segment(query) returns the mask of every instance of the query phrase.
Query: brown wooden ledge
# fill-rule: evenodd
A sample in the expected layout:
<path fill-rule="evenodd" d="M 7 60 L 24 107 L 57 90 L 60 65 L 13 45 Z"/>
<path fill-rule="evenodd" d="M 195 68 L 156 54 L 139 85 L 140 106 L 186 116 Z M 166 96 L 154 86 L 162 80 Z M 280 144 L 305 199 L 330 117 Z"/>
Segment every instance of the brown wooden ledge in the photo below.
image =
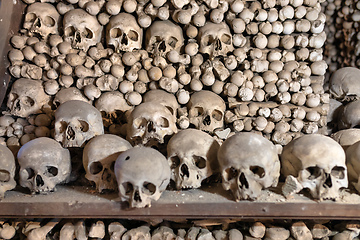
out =
<path fill-rule="evenodd" d="M 223 190 L 218 185 L 199 190 L 177 191 L 166 191 L 157 202 L 154 202 L 150 208 L 138 209 L 127 209 L 124 204 L 120 202 L 116 193 L 110 194 L 98 194 L 92 189 L 82 187 L 60 186 L 57 191 L 46 195 L 32 195 L 15 191 L 6 192 L 6 197 L 0 203 L 0 218 L 32 218 L 36 217 L 47 218 L 57 217 L 62 218 L 115 218 L 138 219 L 174 219 L 179 218 L 196 219 L 223 218 L 246 219 L 342 219 L 347 220 L 360 219 L 360 195 L 353 193 L 344 193 L 338 202 L 329 201 L 317 202 L 298 194 L 292 199 L 287 200 L 279 194 L 265 190 L 258 201 L 244 201 L 236 202 L 231 199 L 231 195 Z"/>

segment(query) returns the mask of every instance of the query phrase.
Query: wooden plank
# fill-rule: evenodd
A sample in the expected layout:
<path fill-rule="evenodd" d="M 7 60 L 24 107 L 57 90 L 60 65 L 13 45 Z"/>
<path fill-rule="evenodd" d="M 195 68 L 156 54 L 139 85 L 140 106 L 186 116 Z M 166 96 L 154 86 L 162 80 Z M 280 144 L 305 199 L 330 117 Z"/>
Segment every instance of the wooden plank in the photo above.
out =
<path fill-rule="evenodd" d="M 82 187 L 59 187 L 56 192 L 46 195 L 32 195 L 15 191 L 7 192 L 5 199 L 0 202 L 0 217 L 5 218 L 14 218 L 19 217 L 32 218 L 36 217 L 47 218 L 51 217 L 68 218 L 109 218 L 144 219 L 174 219 L 178 218 L 197 219 L 223 218 L 246 219 L 343 219 L 347 220 L 356 219 L 360 219 L 359 195 L 350 194 L 352 199 L 351 201 L 335 202 L 329 201 L 317 202 L 300 195 L 290 200 L 285 200 L 282 196 L 272 192 L 264 191 L 263 195 L 259 201 L 244 201 L 236 202 L 231 199 L 231 195 L 221 190 L 220 186 L 198 190 L 180 191 L 166 191 L 158 201 L 153 203 L 150 208 L 136 209 L 128 209 L 125 204 L 120 202 L 116 193 L 103 195 L 95 193 L 93 189 L 89 189 Z"/>

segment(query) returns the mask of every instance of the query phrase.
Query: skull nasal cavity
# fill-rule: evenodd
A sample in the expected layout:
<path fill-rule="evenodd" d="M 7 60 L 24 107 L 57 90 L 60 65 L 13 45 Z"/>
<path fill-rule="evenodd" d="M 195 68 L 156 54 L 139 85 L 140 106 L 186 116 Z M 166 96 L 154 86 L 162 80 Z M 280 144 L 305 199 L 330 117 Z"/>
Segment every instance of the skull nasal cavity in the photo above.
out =
<path fill-rule="evenodd" d="M 155 130 L 154 125 L 152 121 L 151 120 L 148 124 L 148 132 L 154 132 Z"/>
<path fill-rule="evenodd" d="M 222 45 L 220 39 L 217 39 L 215 42 L 215 50 L 217 51 L 221 51 L 222 49 Z"/>
<path fill-rule="evenodd" d="M 70 140 L 74 140 L 75 138 L 75 133 L 71 126 L 68 126 L 67 131 L 67 139 Z"/>
<path fill-rule="evenodd" d="M 136 190 L 134 194 L 134 200 L 138 202 L 141 202 L 141 198 L 138 190 Z"/>
<path fill-rule="evenodd" d="M 211 123 L 211 119 L 209 115 L 207 115 L 203 120 L 203 124 L 206 125 L 210 125 Z"/>
<path fill-rule="evenodd" d="M 239 179 L 239 180 L 241 184 L 241 186 L 244 186 L 247 190 L 249 187 L 248 181 L 247 181 L 245 176 L 244 173 L 241 173 Z"/>
<path fill-rule="evenodd" d="M 37 175 L 36 178 L 36 186 L 40 187 L 44 185 L 44 182 L 41 176 L 39 175 Z"/>
<path fill-rule="evenodd" d="M 332 183 L 331 179 L 330 174 L 326 174 L 326 178 L 327 177 L 325 182 L 324 185 L 325 189 L 326 187 L 331 188 L 332 187 Z"/>
<path fill-rule="evenodd" d="M 124 33 L 124 35 L 121 41 L 121 44 L 127 45 L 128 43 L 128 39 L 126 35 Z"/>
<path fill-rule="evenodd" d="M 185 175 L 188 179 L 189 177 L 189 169 L 187 165 L 185 164 L 184 163 L 181 167 L 181 174 L 184 178 Z"/>

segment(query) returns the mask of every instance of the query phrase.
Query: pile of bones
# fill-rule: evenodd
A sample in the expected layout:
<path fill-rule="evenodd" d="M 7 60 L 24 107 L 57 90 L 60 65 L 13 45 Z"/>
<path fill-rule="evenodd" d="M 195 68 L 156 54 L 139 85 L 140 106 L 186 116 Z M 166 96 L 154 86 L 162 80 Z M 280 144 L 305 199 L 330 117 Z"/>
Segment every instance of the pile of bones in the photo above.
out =
<path fill-rule="evenodd" d="M 24 0 L 26 4 L 23 26 L 10 40 L 12 48 L 8 54 L 10 65 L 8 69 L 13 78 L 5 104 L 6 109 L 0 118 L 1 149 L 0 166 L 0 194 L 3 198 L 6 191 L 14 189 L 17 183 L 34 194 L 55 191 L 57 184 L 75 182 L 81 178 L 80 167 L 85 171 L 85 178 L 92 183 L 98 192 L 118 191 L 122 201 L 128 202 L 131 207 L 146 207 L 159 198 L 171 181 L 174 189 L 200 188 L 203 182 L 216 174 L 221 176 L 222 187 L 233 194 L 234 200 L 257 199 L 262 190 L 277 186 L 281 175 L 285 182 L 281 191 L 287 197 L 306 189 L 314 199 L 337 199 L 341 191 L 353 185 L 359 191 L 360 159 L 359 133 L 356 128 L 360 121 L 359 101 L 360 88 L 356 78 L 360 70 L 352 67 L 337 70 L 328 81 L 324 81 L 328 65 L 323 58 L 323 48 L 326 40 L 325 25 L 327 20 L 321 0 L 266 0 L 260 1 L 228 0 L 86 0 L 46 1 Z"/>
<path fill-rule="evenodd" d="M 80 240 L 95 239 L 126 240 L 131 239 L 154 240 L 252 240 L 256 239 L 279 240 L 297 239 L 298 240 L 321 239 L 334 239 L 338 240 L 355 239 L 359 239 L 360 222 L 342 221 L 343 222 L 332 221 L 301 221 L 297 220 L 291 221 L 272 220 L 254 221 L 239 221 L 227 219 L 217 220 L 173 221 L 168 221 L 148 223 L 140 221 L 106 220 L 48 219 L 16 219 L 14 220 L 0 220 L 0 237 L 5 240 L 10 239 L 22 239 L 35 240 L 44 239 L 71 240 L 75 239 Z"/>

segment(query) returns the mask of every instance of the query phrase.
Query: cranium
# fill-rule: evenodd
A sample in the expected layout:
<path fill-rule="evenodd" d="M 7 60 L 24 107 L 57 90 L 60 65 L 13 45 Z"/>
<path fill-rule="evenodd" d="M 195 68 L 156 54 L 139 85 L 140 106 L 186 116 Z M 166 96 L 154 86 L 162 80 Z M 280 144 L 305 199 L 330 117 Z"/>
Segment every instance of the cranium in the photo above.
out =
<path fill-rule="evenodd" d="M 57 107 L 64 103 L 65 102 L 71 100 L 80 100 L 89 103 L 91 103 L 91 101 L 85 97 L 83 93 L 77 88 L 75 87 L 72 87 L 68 88 L 64 88 L 59 91 L 55 96 L 53 102 L 53 104 Z"/>
<path fill-rule="evenodd" d="M 158 103 L 152 102 L 146 102 L 148 103 L 143 103 L 134 108 L 130 116 L 129 122 L 129 126 L 127 132 L 127 138 L 133 145 L 156 146 L 160 144 L 164 144 L 166 140 L 165 137 L 169 137 L 177 132 L 176 121 L 175 117 L 171 113 L 167 108 L 162 105 Z"/>
<path fill-rule="evenodd" d="M 90 47 L 95 45 L 101 41 L 102 35 L 103 26 L 99 23 L 96 17 L 89 14 L 82 9 L 74 9 L 67 12 L 64 16 L 63 20 L 64 36 L 64 40 L 71 43 L 73 48 L 80 49 L 86 52 Z"/>
<path fill-rule="evenodd" d="M 121 153 L 131 148 L 132 147 L 130 143 L 124 139 L 118 136 L 110 134 L 104 134 L 95 137 L 88 142 L 85 146 L 83 152 L 83 165 L 86 172 L 85 177 L 90 181 L 95 182 L 97 191 L 101 193 L 104 190 L 113 190 L 113 191 L 117 189 L 117 184 L 114 172 L 114 165 L 117 158 Z"/>
<path fill-rule="evenodd" d="M 128 13 L 123 12 L 119 14 L 112 17 L 107 25 L 106 34 L 106 38 L 108 46 L 113 46 L 116 52 L 124 51 L 128 51 L 130 52 L 135 49 L 141 49 L 142 47 L 143 31 L 138 24 L 134 16 Z"/>
<path fill-rule="evenodd" d="M 207 22 L 204 26 L 199 29 L 198 40 L 200 43 L 199 52 L 209 55 L 210 59 L 212 59 L 218 56 L 226 56 L 227 53 L 233 51 L 234 49 L 232 40 L 232 36 L 229 29 L 228 25 L 224 22 L 218 23 L 216 24 L 211 22 Z"/>
<path fill-rule="evenodd" d="M 224 124 L 223 119 L 224 121 L 224 113 L 226 109 L 226 106 L 224 101 L 221 97 L 214 93 L 210 91 L 202 90 L 203 91 L 196 92 L 192 94 L 188 103 L 187 106 L 189 113 L 189 117 L 190 123 L 194 124 L 197 129 L 211 133 L 218 128 L 222 128 Z"/>
<path fill-rule="evenodd" d="M 224 141 L 218 152 L 218 158 L 223 182 L 222 184 L 225 190 L 230 190 L 237 201 L 244 199 L 256 199 L 260 194 L 262 189 L 264 189 L 277 186 L 280 173 L 280 163 L 275 145 L 267 139 L 256 133 L 244 132 L 239 132 Z"/>
<path fill-rule="evenodd" d="M 192 129 L 186 129 L 175 134 L 169 141 L 167 147 L 168 160 L 172 173 L 171 179 L 175 181 L 177 189 L 188 188 L 199 188 L 203 180 L 211 176 L 214 172 L 218 171 L 217 153 L 220 145 L 208 134 L 200 130 Z"/>
<path fill-rule="evenodd" d="M 358 79 L 360 74 L 360 70 L 358 68 L 352 67 L 346 67 L 339 69 L 333 73 L 329 81 L 329 89 L 331 94 L 334 98 L 339 100 L 341 101 L 355 99 L 353 98 L 358 99 L 360 96 L 360 84 Z"/>
<path fill-rule="evenodd" d="M 58 34 L 58 26 L 60 15 L 56 9 L 51 3 L 36 2 L 28 6 L 24 21 L 23 27 L 29 31 L 30 35 L 35 34 L 33 33 L 39 34 L 42 38 L 46 40 L 50 34 Z"/>
<path fill-rule="evenodd" d="M 347 148 L 352 145 L 358 141 L 360 141 L 360 129 L 356 128 L 352 128 L 350 129 L 346 129 L 338 131 L 330 136 L 341 145 L 346 152 L 346 150 Z"/>
<path fill-rule="evenodd" d="M 100 111 L 103 118 L 104 126 L 107 127 L 112 124 L 116 122 L 118 123 L 123 119 L 121 119 L 124 115 L 126 111 L 127 111 L 133 108 L 132 107 L 128 105 L 123 95 L 123 94 L 118 91 L 114 91 L 110 92 L 106 92 L 102 94 L 101 95 L 99 99 L 95 102 L 95 107 Z"/>
<path fill-rule="evenodd" d="M 345 162 L 345 153 L 341 145 L 331 138 L 320 134 L 313 134 L 311 135 L 305 135 L 295 139 L 285 146 L 281 155 L 281 159 L 282 167 L 281 172 L 287 179 L 284 187 L 287 187 L 290 180 L 300 186 L 302 186 L 295 191 L 298 192 L 302 189 L 308 189 L 313 198 L 322 200 L 325 199 L 335 199 L 339 197 L 340 189 L 348 187 L 347 169 Z"/>
<path fill-rule="evenodd" d="M 71 100 L 64 103 L 58 107 L 55 113 L 55 134 L 54 139 L 61 143 L 65 147 L 82 147 L 86 141 L 98 135 L 104 134 L 104 129 L 102 121 L 101 113 L 94 107 L 88 103 L 78 100 Z"/>
<path fill-rule="evenodd" d="M 34 80 L 22 78 L 20 78 L 13 83 L 10 93 L 8 97 L 7 107 L 10 109 L 10 114 L 21 117 L 27 117 L 31 114 L 35 114 L 41 112 L 43 106 L 49 102 L 50 98 L 44 91 L 41 81 Z"/>
<path fill-rule="evenodd" d="M 45 194 L 55 190 L 56 185 L 67 181 L 69 178 L 71 170 L 71 162 L 69 150 L 61 147 L 61 145 L 53 139 L 45 137 L 41 137 L 32 140 L 23 145 L 18 152 L 17 157 L 20 167 L 19 175 L 20 181 L 20 185 L 29 189 L 33 194 L 38 193 Z"/>
<path fill-rule="evenodd" d="M 360 125 L 360 101 L 356 101 L 346 104 L 342 111 L 338 124 L 338 128 L 339 130 L 357 127 L 358 126 Z"/>
<path fill-rule="evenodd" d="M 143 97 L 143 102 L 156 102 L 168 108 L 171 113 L 176 117 L 177 113 L 177 109 L 179 108 L 179 105 L 174 95 L 167 92 L 163 90 L 159 89 L 155 89 L 147 92 Z"/>
<path fill-rule="evenodd" d="M 16 181 L 14 180 L 15 174 L 16 165 L 15 164 L 15 159 L 13 154 L 9 148 L 0 144 L 0 201 L 3 197 L 4 199 L 5 192 L 14 189 L 16 186 Z"/>
<path fill-rule="evenodd" d="M 142 208 L 151 205 L 152 200 L 158 200 L 170 181 L 170 168 L 165 157 L 161 153 L 154 149 L 146 147 L 134 147 L 120 154 L 115 163 L 115 173 L 118 184 L 119 192 L 122 201 L 128 201 L 131 208 Z"/>
<path fill-rule="evenodd" d="M 157 21 L 153 22 L 151 26 L 148 29 L 146 33 L 146 50 L 151 53 L 155 55 L 159 55 L 164 56 L 171 50 L 175 50 L 179 52 L 184 43 L 184 39 L 182 30 L 180 26 L 176 25 L 170 21 L 166 20 L 167 21 Z"/>

